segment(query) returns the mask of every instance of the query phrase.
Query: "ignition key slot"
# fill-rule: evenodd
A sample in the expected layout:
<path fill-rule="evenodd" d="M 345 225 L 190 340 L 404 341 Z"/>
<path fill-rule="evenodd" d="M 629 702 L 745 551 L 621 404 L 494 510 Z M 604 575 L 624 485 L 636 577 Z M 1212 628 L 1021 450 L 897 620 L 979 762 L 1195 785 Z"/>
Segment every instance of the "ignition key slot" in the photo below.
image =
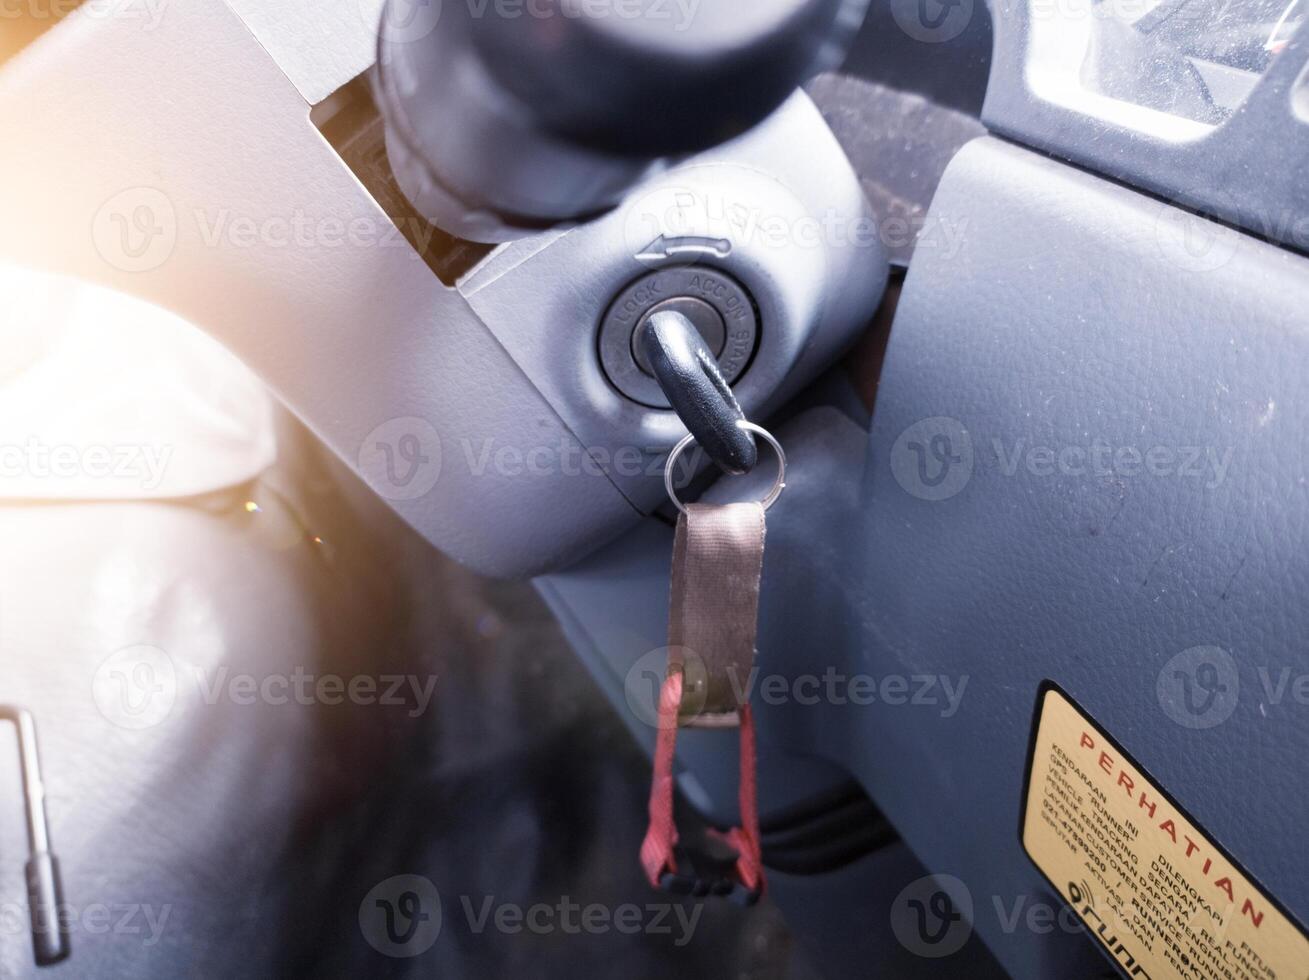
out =
<path fill-rule="evenodd" d="M 718 361 L 719 371 L 730 386 L 744 374 L 758 346 L 760 327 L 759 313 L 751 295 L 739 281 L 713 266 L 671 266 L 642 275 L 620 292 L 606 312 L 600 329 L 599 352 L 604 372 L 616 389 L 631 400 L 652 408 L 667 409 L 670 405 L 636 347 L 635 340 L 638 329 L 655 313 L 669 311 L 680 313 L 693 323 Z"/>

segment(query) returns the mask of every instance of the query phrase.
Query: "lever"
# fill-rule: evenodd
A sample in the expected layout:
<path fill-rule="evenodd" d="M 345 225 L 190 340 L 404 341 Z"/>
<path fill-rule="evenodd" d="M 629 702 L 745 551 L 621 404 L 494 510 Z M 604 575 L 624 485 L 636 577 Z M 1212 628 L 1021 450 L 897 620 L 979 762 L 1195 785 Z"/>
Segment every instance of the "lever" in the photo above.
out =
<path fill-rule="evenodd" d="M 757 449 L 752 434 L 738 424 L 746 419 L 744 413 L 718 368 L 715 357 L 690 319 L 674 310 L 654 313 L 639 329 L 636 342 L 673 409 L 710 458 L 728 475 L 742 475 L 753 469 L 757 462 Z"/>
<path fill-rule="evenodd" d="M 430 4 L 431 14 L 416 14 L 419 0 L 386 0 L 374 93 L 386 124 L 387 154 L 400 188 L 423 216 L 448 232 L 473 241 L 503 242 L 605 213 L 638 184 L 680 158 L 726 142 L 761 122 L 807 79 L 837 64 L 862 20 L 869 0 L 699 0 L 685 5 L 653 0 L 599 4 L 570 0 L 540 0 L 515 17 L 463 3 Z"/>
<path fill-rule="evenodd" d="M 58 862 L 50 848 L 49 835 L 35 725 L 31 712 L 21 708 L 0 705 L 0 721 L 13 722 L 17 731 L 29 847 L 29 859 L 25 869 L 31 920 L 34 955 L 37 966 L 47 966 L 60 962 L 69 955 L 70 945 L 67 925 L 59 915 L 63 902 Z"/>

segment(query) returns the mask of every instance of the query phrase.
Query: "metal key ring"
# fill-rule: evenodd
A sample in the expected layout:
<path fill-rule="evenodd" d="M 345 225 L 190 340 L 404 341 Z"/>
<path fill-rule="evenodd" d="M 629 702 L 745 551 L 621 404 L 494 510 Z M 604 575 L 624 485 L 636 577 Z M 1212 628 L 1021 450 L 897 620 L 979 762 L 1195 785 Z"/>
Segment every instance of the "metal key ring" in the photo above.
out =
<path fill-rule="evenodd" d="M 739 420 L 735 425 L 759 436 L 773 448 L 778 460 L 778 473 L 776 481 L 770 492 L 760 502 L 766 512 L 777 500 L 786 486 L 786 457 L 782 446 L 774 436 L 761 426 L 746 420 Z M 666 463 L 664 478 L 666 490 L 670 499 L 681 512 L 686 513 L 686 507 L 678 498 L 673 480 L 673 472 L 679 458 L 696 440 L 694 435 L 687 434 L 672 450 Z"/>

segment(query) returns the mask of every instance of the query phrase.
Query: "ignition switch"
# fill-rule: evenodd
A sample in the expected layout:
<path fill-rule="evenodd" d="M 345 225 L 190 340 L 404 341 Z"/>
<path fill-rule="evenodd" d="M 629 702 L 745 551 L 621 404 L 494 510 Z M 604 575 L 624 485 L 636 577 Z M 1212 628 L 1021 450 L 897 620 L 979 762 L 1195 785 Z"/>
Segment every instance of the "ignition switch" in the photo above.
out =
<path fill-rule="evenodd" d="M 600 358 L 609 381 L 628 398 L 648 407 L 666 409 L 670 406 L 645 357 L 635 342 L 640 328 L 659 312 L 674 312 L 686 317 L 696 328 L 717 361 L 720 373 L 729 385 L 736 382 L 748 367 L 758 344 L 760 323 L 755 303 L 741 282 L 710 266 L 676 266 L 650 272 L 628 285 L 613 301 L 603 319 L 599 341 Z"/>

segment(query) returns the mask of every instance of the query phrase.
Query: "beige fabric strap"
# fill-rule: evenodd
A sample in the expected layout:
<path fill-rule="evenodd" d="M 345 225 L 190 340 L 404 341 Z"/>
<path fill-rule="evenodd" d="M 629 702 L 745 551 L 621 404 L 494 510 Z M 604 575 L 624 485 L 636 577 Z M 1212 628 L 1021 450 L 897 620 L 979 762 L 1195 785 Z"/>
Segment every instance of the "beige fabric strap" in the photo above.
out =
<path fill-rule="evenodd" d="M 739 708 L 748 691 L 756 644 L 759 594 L 765 538 L 764 508 L 757 502 L 724 504 L 689 504 L 678 520 L 673 555 L 669 627 L 670 669 L 682 668 L 684 679 L 679 724 L 695 727 L 733 727 L 739 725 Z"/>

